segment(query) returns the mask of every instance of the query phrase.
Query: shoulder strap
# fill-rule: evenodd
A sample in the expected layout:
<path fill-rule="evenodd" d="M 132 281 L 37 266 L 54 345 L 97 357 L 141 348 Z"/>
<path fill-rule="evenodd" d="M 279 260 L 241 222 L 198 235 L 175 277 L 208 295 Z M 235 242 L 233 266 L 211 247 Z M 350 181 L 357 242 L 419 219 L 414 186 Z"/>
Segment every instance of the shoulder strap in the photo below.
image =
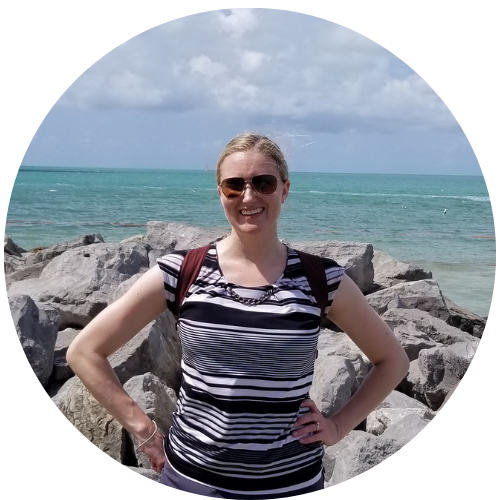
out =
<path fill-rule="evenodd" d="M 322 260 L 319 256 L 296 250 L 302 265 L 304 273 L 308 281 L 314 296 L 321 310 L 321 318 L 324 318 L 326 309 L 328 302 L 328 287 L 326 277 Z"/>
<path fill-rule="evenodd" d="M 173 312 L 175 316 L 179 316 L 179 310 L 190 287 L 196 279 L 199 273 L 210 246 L 210 244 L 203 247 L 196 248 L 188 251 L 181 265 L 177 285 L 175 299 L 175 307 Z"/>

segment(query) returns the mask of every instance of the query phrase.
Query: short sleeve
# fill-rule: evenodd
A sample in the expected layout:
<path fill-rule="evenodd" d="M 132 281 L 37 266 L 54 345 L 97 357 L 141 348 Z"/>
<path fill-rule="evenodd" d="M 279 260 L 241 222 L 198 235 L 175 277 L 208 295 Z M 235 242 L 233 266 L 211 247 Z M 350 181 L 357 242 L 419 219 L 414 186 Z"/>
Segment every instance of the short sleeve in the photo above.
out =
<path fill-rule="evenodd" d="M 331 305 L 333 301 L 341 281 L 345 273 L 345 268 L 333 260 L 328 258 L 322 258 L 326 277 L 327 281 L 328 297 L 327 308 L 325 312 L 327 312 Z"/>
<path fill-rule="evenodd" d="M 162 272 L 167 303 L 167 307 L 172 311 L 175 303 L 175 298 L 180 269 L 187 251 L 177 251 L 161 257 L 157 259 L 157 264 Z"/>

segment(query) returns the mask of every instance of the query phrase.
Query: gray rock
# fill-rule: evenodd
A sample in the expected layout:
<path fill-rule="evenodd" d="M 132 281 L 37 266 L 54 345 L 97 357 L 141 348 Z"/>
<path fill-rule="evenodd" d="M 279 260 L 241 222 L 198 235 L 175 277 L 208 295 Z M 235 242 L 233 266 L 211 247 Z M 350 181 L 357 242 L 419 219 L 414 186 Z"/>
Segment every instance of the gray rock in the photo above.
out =
<path fill-rule="evenodd" d="M 444 297 L 447 306 L 450 312 L 450 317 L 447 322 L 451 325 L 464 331 L 477 338 L 482 338 L 483 333 L 486 326 L 486 319 L 481 317 L 462 308 L 446 297 Z"/>
<path fill-rule="evenodd" d="M 145 239 L 152 247 L 160 252 L 160 256 L 169 253 L 175 249 L 190 249 L 203 246 L 222 237 L 228 236 L 231 230 L 223 228 L 207 228 L 197 227 L 175 222 L 152 221 L 147 223 L 147 230 Z"/>
<path fill-rule="evenodd" d="M 85 387 L 79 378 L 75 376 L 68 381 L 53 400 L 56 405 L 69 421 L 90 441 L 109 456 L 122 463 L 130 445 L 128 436 L 125 430 L 114 417 L 109 414 L 96 400 Z"/>
<path fill-rule="evenodd" d="M 407 410 L 407 415 L 400 414 L 401 418 L 397 418 L 390 422 L 382 436 L 383 438 L 393 440 L 401 444 L 406 444 L 416 436 L 420 432 L 421 432 L 434 416 L 428 417 L 434 413 L 430 412 L 426 414 L 421 413 L 418 411 L 411 411 Z"/>
<path fill-rule="evenodd" d="M 391 409 L 413 409 L 425 411 L 430 411 L 428 407 L 419 401 L 397 390 L 393 390 L 376 409 L 390 408 Z"/>
<path fill-rule="evenodd" d="M 150 323 L 108 359 L 122 384 L 131 378 L 149 372 L 157 376 L 164 384 L 178 392 L 180 387 L 181 373 L 180 367 L 181 357 L 181 344 L 175 326 L 175 320 L 170 312 L 166 311 Z"/>
<path fill-rule="evenodd" d="M 434 416 L 434 412 L 427 408 L 381 408 L 370 413 L 367 418 L 366 423 L 366 431 L 375 435 L 380 435 L 384 434 L 384 437 L 391 435 L 391 438 L 405 443 L 412 439 L 422 428 L 421 422 L 428 423 Z M 415 423 L 415 429 L 412 430 L 411 422 Z M 387 429 L 393 430 L 391 434 Z M 405 422 L 404 426 L 401 422 Z"/>
<path fill-rule="evenodd" d="M 480 340 L 456 328 L 449 325 L 444 321 L 435 317 L 431 316 L 428 312 L 417 309 L 389 309 L 381 316 L 393 331 L 400 325 L 405 325 L 412 330 L 414 336 L 416 331 L 427 335 L 429 339 L 439 344 L 450 345 L 457 342 L 471 342 L 476 345 Z"/>
<path fill-rule="evenodd" d="M 72 328 L 68 328 L 58 332 L 54 350 L 54 364 L 52 374 L 52 378 L 57 381 L 66 380 L 74 375 L 73 371 L 66 361 L 66 355 L 68 347 L 81 330 L 77 330 Z"/>
<path fill-rule="evenodd" d="M 394 329 L 394 333 L 407 354 L 409 361 L 412 361 L 417 358 L 421 350 L 443 345 L 430 338 L 426 332 L 419 331 L 414 323 L 408 322 L 406 325 L 402 324 L 395 327 Z"/>
<path fill-rule="evenodd" d="M 400 283 L 390 288 L 396 294 L 397 294 L 406 308 L 413 308 L 425 311 L 435 317 L 445 321 L 449 319 L 450 313 L 438 284 L 435 280 L 421 280 L 416 282 Z"/>
<path fill-rule="evenodd" d="M 25 262 L 21 265 L 14 269 L 6 275 L 6 284 L 8 288 L 12 282 L 35 278 L 38 278 L 45 267 L 49 261 L 44 261 L 46 262 L 41 262 L 27 266 L 26 267 Z"/>
<path fill-rule="evenodd" d="M 389 288 L 377 291 L 366 296 L 367 301 L 376 312 L 380 315 L 384 314 L 388 309 L 399 308 L 406 308 L 404 303 L 394 289 Z"/>
<path fill-rule="evenodd" d="M 124 384 L 124 388 L 130 396 L 146 414 L 157 423 L 159 429 L 166 435 L 172 423 L 172 416 L 177 402 L 177 398 L 174 390 L 163 384 L 158 377 L 150 373 L 133 377 Z M 149 469 L 151 466 L 149 461 L 145 455 L 140 451 L 136 454 L 139 465 Z M 133 435 L 131 438 L 135 449 L 139 444 Z"/>
<path fill-rule="evenodd" d="M 470 364 L 477 348 L 477 344 L 466 342 L 460 342 L 449 346 L 437 347 L 421 351 L 417 360 L 411 362 L 407 382 L 406 390 L 408 394 L 424 403 L 431 409 L 437 411 L 444 402 L 446 395 L 453 390 L 463 377 Z"/>
<path fill-rule="evenodd" d="M 8 235 L 4 235 L 4 253 L 5 253 L 12 256 L 22 257 L 22 254 L 26 252 L 26 250 L 14 243 L 14 242 Z"/>
<path fill-rule="evenodd" d="M 75 248 L 66 251 L 49 262 L 38 279 L 30 279 L 12 283 L 9 289 L 9 295 L 18 294 L 27 294 L 37 301 L 49 304 L 59 312 L 61 321 L 61 328 L 72 327 L 83 328 L 100 312 L 108 305 L 111 291 L 134 274 L 141 272 L 148 266 L 148 258 L 146 249 L 142 245 L 132 244 L 127 245 L 98 243 L 81 248 Z"/>
<path fill-rule="evenodd" d="M 402 446 L 401 442 L 391 439 L 386 439 L 382 436 L 378 437 L 368 433 L 354 437 L 338 454 L 335 460 L 335 466 L 331 477 L 327 484 L 330 486 L 337 484 L 352 478 L 370 469 L 398 451 Z"/>
<path fill-rule="evenodd" d="M 364 294 L 373 291 L 373 281 L 374 273 L 372 261 L 373 255 L 373 248 L 371 244 L 333 241 L 325 241 L 323 242 L 293 242 L 291 246 L 296 249 L 324 257 L 330 258 L 346 268 L 346 273 L 357 285 Z"/>
<path fill-rule="evenodd" d="M 53 368 L 54 352 L 58 328 L 59 319 L 57 311 L 50 307 L 42 304 L 36 303 L 28 295 L 14 295 L 9 298 L 9 304 L 14 324 L 24 352 L 34 372 L 42 385 L 46 386 L 48 382 Z"/>
<path fill-rule="evenodd" d="M 374 274 L 374 282 L 384 287 L 391 287 L 401 282 L 416 281 L 426 279 L 432 279 L 432 272 L 428 270 L 418 267 L 412 264 L 400 262 L 389 255 L 385 253 L 375 250 L 373 258 Z"/>

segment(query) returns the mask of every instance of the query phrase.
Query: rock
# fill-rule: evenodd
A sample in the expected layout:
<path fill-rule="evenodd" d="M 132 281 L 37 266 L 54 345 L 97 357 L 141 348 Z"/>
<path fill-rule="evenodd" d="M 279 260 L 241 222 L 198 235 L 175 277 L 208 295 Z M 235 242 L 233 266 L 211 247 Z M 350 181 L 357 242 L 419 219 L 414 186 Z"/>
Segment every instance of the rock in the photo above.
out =
<path fill-rule="evenodd" d="M 73 240 L 67 242 L 63 242 L 47 248 L 33 252 L 34 251 L 27 252 L 26 257 L 26 264 L 30 265 L 42 262 L 49 261 L 67 251 L 71 249 L 82 247 L 97 243 L 104 243 L 103 237 L 99 234 L 90 234 L 84 235 L 78 237 Z"/>
<path fill-rule="evenodd" d="M 393 429 L 392 438 L 405 443 L 414 437 L 421 429 L 427 423 L 434 417 L 434 412 L 426 408 L 382 408 L 370 413 L 367 418 L 366 431 L 375 435 L 380 435 L 384 434 L 384 438 L 389 436 L 387 429 Z M 409 423 L 411 422 L 415 423 L 414 431 Z M 405 422 L 406 427 L 400 423 Z M 421 422 L 425 422 L 422 427 Z M 397 427 L 398 431 L 395 430 Z"/>
<path fill-rule="evenodd" d="M 382 436 L 378 437 L 368 433 L 364 433 L 354 437 L 336 456 L 334 469 L 331 477 L 327 484 L 330 486 L 338 484 L 366 471 L 378 464 L 401 448 L 402 444 L 392 439 L 386 439 Z"/>
<path fill-rule="evenodd" d="M 447 306 L 450 312 L 450 317 L 448 321 L 449 324 L 464 331 L 477 338 L 482 338 L 483 333 L 486 326 L 486 319 L 479 316 L 464 309 L 457 305 L 448 298 L 444 297 Z"/>
<path fill-rule="evenodd" d="M 425 311 L 435 317 L 445 321 L 449 319 L 450 313 L 438 284 L 435 280 L 421 280 L 416 282 L 401 283 L 390 288 L 400 299 L 406 308 L 413 308 Z"/>
<path fill-rule="evenodd" d="M 363 293 L 368 293 L 373 291 L 374 284 L 373 281 L 374 273 L 372 261 L 373 255 L 373 249 L 372 244 L 332 241 L 326 241 L 322 242 L 293 242 L 292 247 L 296 249 L 324 257 L 330 258 L 346 268 L 346 274 L 356 283 Z"/>
<path fill-rule="evenodd" d="M 394 329 L 394 333 L 404 349 L 410 362 L 417 358 L 421 350 L 443 345 L 431 339 L 427 333 L 419 331 L 413 322 L 409 322 L 406 325 L 402 324 L 395 327 Z"/>
<path fill-rule="evenodd" d="M 175 320 L 170 312 L 166 311 L 149 324 L 109 358 L 110 363 L 122 384 L 126 383 L 130 378 L 149 372 L 156 376 L 166 385 L 174 389 L 177 394 L 180 387 L 181 375 L 180 363 L 181 359 L 181 347 L 179 338 L 175 328 Z"/>
<path fill-rule="evenodd" d="M 26 252 L 26 250 L 14 243 L 14 242 L 8 235 L 4 235 L 4 253 L 5 253 L 12 256 L 22 257 L 22 254 Z"/>
<path fill-rule="evenodd" d="M 382 436 L 383 438 L 393 440 L 403 445 L 407 444 L 412 439 L 420 432 L 423 430 L 433 417 L 428 418 L 427 415 L 434 415 L 430 411 L 426 414 L 421 413 L 417 411 L 412 411 L 408 410 L 406 415 L 401 414 L 393 421 L 389 424 Z"/>
<path fill-rule="evenodd" d="M 119 462 L 123 462 L 130 446 L 128 435 L 125 430 L 95 399 L 85 387 L 79 378 L 75 376 L 68 381 L 53 400 L 56 405 L 69 421 L 90 441 L 105 453 Z"/>
<path fill-rule="evenodd" d="M 314 400 L 318 408 L 326 418 L 331 416 L 343 406 L 350 398 L 352 394 L 355 381 L 355 372 L 353 366 L 347 359 L 332 355 L 324 355 L 320 353 L 315 363 L 315 373 L 313 383 L 310 392 L 311 399 Z"/>
<path fill-rule="evenodd" d="M 412 264 L 404 263 L 397 260 L 385 253 L 378 251 L 374 251 L 373 261 L 374 271 L 374 282 L 384 287 L 391 287 L 401 282 L 415 281 L 427 279 L 432 279 L 432 272 L 428 270 L 418 267 Z"/>
<path fill-rule="evenodd" d="M 66 361 L 66 355 L 68 347 L 80 331 L 72 328 L 68 328 L 58 332 L 54 352 L 54 364 L 52 374 L 52 378 L 56 381 L 66 380 L 74 375 L 73 371 Z"/>
<path fill-rule="evenodd" d="M 373 293 L 366 296 L 367 301 L 376 312 L 380 315 L 384 314 L 388 309 L 399 308 L 406 308 L 406 307 L 400 296 L 391 288 L 383 289 Z"/>
<path fill-rule="evenodd" d="M 432 348 L 420 351 L 418 359 L 410 362 L 410 369 L 407 379 L 406 393 L 419 400 L 436 412 L 444 402 L 446 395 L 453 390 L 465 374 L 476 351 L 477 344 L 465 342 L 460 342 L 452 345 Z"/>
<path fill-rule="evenodd" d="M 394 332 L 397 326 L 404 325 L 411 330 L 413 336 L 417 331 L 419 336 L 425 334 L 431 340 L 439 344 L 448 345 L 458 342 L 471 342 L 477 346 L 478 339 L 456 328 L 449 325 L 443 320 L 433 317 L 427 312 L 416 309 L 389 309 L 381 316 Z"/>
<path fill-rule="evenodd" d="M 174 390 L 163 384 L 158 377 L 150 373 L 133 377 L 124 384 L 124 388 L 129 395 L 148 416 L 157 423 L 159 429 L 166 435 L 172 424 L 172 416 L 177 402 L 177 398 Z M 146 468 L 151 468 L 149 460 L 140 450 L 137 454 L 137 460 L 139 464 Z M 135 438 L 131 436 L 135 448 L 139 444 Z"/>
<path fill-rule="evenodd" d="M 51 260 L 43 270 L 39 278 L 26 280 L 12 283 L 9 289 L 9 295 L 22 293 L 30 296 L 35 300 L 48 304 L 55 308 L 60 314 L 61 328 L 71 327 L 82 328 L 108 305 L 111 291 L 121 283 L 135 274 L 143 271 L 149 264 L 146 250 L 143 245 L 133 244 L 124 245 L 116 244 L 97 243 L 83 248 L 76 248 L 68 250 Z"/>
<path fill-rule="evenodd" d="M 14 269 L 7 274 L 6 275 L 6 282 L 7 288 L 13 282 L 27 279 L 38 278 L 45 267 L 47 265 L 48 261 L 38 263 L 26 266 L 23 260 L 23 264 Z"/>
<path fill-rule="evenodd" d="M 9 304 L 14 324 L 24 352 L 32 368 L 43 387 L 47 385 L 53 368 L 54 352 L 58 328 L 59 319 L 57 311 L 50 307 L 33 301 L 31 297 L 24 295 L 14 295 L 9 298 Z"/>
<path fill-rule="evenodd" d="M 175 249 L 190 249 L 203 246 L 207 244 L 230 234 L 230 229 L 214 228 L 207 228 L 197 227 L 175 222 L 152 221 L 147 223 L 146 241 L 155 249 L 160 252 L 158 256 L 161 256 L 171 252 Z"/>

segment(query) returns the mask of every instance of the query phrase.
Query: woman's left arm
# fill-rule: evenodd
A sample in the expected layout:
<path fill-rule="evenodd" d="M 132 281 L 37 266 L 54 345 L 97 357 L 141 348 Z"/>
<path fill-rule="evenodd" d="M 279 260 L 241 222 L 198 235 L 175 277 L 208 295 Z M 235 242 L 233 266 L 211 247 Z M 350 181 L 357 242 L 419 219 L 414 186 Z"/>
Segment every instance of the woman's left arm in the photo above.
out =
<path fill-rule="evenodd" d="M 391 330 L 368 303 L 356 284 L 344 274 L 327 316 L 349 336 L 374 365 L 356 392 L 346 404 L 329 419 L 324 418 L 312 400 L 305 400 L 302 406 L 308 406 L 312 412 L 297 420 L 296 427 L 305 426 L 295 431 L 294 435 L 303 436 L 300 441 L 304 444 L 322 440 L 327 446 L 337 443 L 368 416 L 387 396 L 405 376 L 409 368 L 409 360 L 404 350 Z M 316 421 L 320 425 L 317 431 Z"/>

